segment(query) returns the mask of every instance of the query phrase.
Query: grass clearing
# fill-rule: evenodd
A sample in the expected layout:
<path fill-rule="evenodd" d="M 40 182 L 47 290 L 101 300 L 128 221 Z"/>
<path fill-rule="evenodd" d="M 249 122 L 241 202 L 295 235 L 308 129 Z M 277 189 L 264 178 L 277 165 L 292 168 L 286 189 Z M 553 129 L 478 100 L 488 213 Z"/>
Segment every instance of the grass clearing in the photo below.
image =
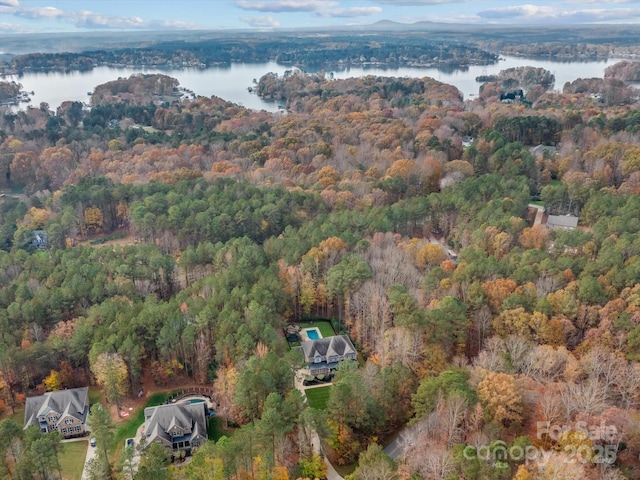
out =
<path fill-rule="evenodd" d="M 77 441 L 73 442 L 67 442 L 63 444 L 63 450 L 59 455 L 59 459 L 63 480 L 80 480 L 82 476 L 88 443 L 87 441 Z"/>
<path fill-rule="evenodd" d="M 124 442 L 127 438 L 134 437 L 137 431 L 138 427 L 144 423 L 144 408 L 152 406 L 160 405 L 166 402 L 171 392 L 158 392 L 151 395 L 143 408 L 139 409 L 135 414 L 131 416 L 124 422 L 118 425 L 117 426 L 114 433 L 114 438 L 111 450 L 112 452 L 124 445 Z"/>
<path fill-rule="evenodd" d="M 331 390 L 331 385 L 307 389 L 305 391 L 307 398 L 308 403 L 310 407 L 319 410 L 326 410 Z"/>
<path fill-rule="evenodd" d="M 91 406 L 97 403 L 102 403 L 102 394 L 99 388 L 95 387 L 90 387 L 88 391 L 89 402 Z"/>
<path fill-rule="evenodd" d="M 24 425 L 24 421 L 25 407 L 24 405 L 15 406 L 15 412 L 11 413 L 10 407 L 6 407 L 6 411 L 8 412 L 8 416 L 6 418 L 13 420 L 16 424 L 20 426 Z"/>
<path fill-rule="evenodd" d="M 319 330 L 323 338 L 334 336 L 335 332 L 330 322 L 328 321 L 312 321 L 308 322 L 301 322 L 300 325 L 303 328 L 308 328 L 317 327 Z"/>
<path fill-rule="evenodd" d="M 213 416 L 209 419 L 207 427 L 208 440 L 217 442 L 222 436 L 231 437 L 236 429 L 230 428 L 225 428 L 225 422 L 223 418 Z"/>

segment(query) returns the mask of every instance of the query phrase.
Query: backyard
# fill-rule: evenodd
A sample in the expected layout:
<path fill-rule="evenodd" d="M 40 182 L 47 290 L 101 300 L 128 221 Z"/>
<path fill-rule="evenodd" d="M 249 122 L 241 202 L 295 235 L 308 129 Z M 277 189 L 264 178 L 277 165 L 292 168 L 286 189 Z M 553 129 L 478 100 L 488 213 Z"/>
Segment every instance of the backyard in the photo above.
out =
<path fill-rule="evenodd" d="M 315 321 L 302 321 L 298 323 L 302 330 L 316 327 L 319 331 L 322 338 L 330 337 L 335 335 L 335 332 L 329 320 L 317 320 Z M 290 341 L 289 344 L 290 347 L 295 347 L 300 346 L 300 341 Z M 300 338 L 303 334 L 299 334 Z"/>
<path fill-rule="evenodd" d="M 319 330 L 323 338 L 334 336 L 335 332 L 330 322 L 326 321 L 319 320 L 321 321 L 301 322 L 300 321 L 300 325 L 303 329 L 317 327 Z"/>
<path fill-rule="evenodd" d="M 305 392 L 309 406 L 312 408 L 319 410 L 326 410 L 327 404 L 329 399 L 331 388 L 331 384 L 326 386 L 311 388 L 306 389 Z"/>

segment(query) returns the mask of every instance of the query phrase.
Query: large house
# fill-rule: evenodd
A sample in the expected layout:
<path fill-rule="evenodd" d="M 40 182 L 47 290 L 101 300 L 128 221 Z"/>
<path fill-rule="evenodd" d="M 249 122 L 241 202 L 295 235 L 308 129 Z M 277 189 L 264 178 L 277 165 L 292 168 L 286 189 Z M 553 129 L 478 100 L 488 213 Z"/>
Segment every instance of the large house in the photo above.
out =
<path fill-rule="evenodd" d="M 335 370 L 340 362 L 346 360 L 355 360 L 357 353 L 351 341 L 347 335 L 338 335 L 302 342 L 301 345 L 311 375 L 326 375 Z"/>
<path fill-rule="evenodd" d="M 47 392 L 43 395 L 26 399 L 24 428 L 34 425 L 38 426 L 43 434 L 57 430 L 65 439 L 84 435 L 86 431 L 85 425 L 89 410 L 88 388 L 84 387 L 51 392 Z"/>
<path fill-rule="evenodd" d="M 207 441 L 206 407 L 204 403 L 177 403 L 145 408 L 144 413 L 145 418 L 144 433 L 147 444 L 157 442 L 174 452 L 184 450 L 190 453 L 192 447 L 197 447 Z"/>

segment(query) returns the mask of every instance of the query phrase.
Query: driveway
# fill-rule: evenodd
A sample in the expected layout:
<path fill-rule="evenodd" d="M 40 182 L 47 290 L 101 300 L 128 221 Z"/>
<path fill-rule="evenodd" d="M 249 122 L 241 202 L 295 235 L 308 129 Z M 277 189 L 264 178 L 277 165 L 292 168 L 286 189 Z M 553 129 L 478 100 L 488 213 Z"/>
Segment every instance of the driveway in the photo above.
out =
<path fill-rule="evenodd" d="M 319 436 L 317 432 L 313 432 L 311 443 L 314 454 L 321 455 L 327 468 L 327 480 L 344 480 L 342 476 L 338 473 L 322 451 L 322 448 Z M 305 390 L 307 389 L 319 387 L 324 387 L 331 384 L 326 384 L 314 386 L 303 386 L 305 376 L 309 374 L 308 368 L 302 368 L 295 373 L 294 382 L 295 387 L 300 391 L 305 399 L 306 401 Z"/>
<path fill-rule="evenodd" d="M 97 452 L 97 448 L 92 446 L 88 445 L 83 472 L 82 475 L 82 480 L 89 480 L 88 462 L 92 459 L 96 457 Z M 88 443 L 89 443 L 89 437 L 85 438 L 87 439 L 82 439 Z"/>

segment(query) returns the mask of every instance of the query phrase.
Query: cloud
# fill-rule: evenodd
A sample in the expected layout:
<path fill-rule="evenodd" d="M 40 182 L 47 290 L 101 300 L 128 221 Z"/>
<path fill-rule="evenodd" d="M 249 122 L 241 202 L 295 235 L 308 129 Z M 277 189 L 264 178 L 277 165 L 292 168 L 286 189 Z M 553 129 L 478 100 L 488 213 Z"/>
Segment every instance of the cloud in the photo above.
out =
<path fill-rule="evenodd" d="M 382 12 L 382 8 L 378 7 L 352 7 L 347 9 L 341 8 L 333 9 L 329 9 L 322 11 L 317 12 L 318 16 L 328 17 L 345 18 L 353 18 L 369 16 L 375 15 Z"/>
<path fill-rule="evenodd" d="M 376 0 L 376 3 L 384 4 L 388 4 L 396 6 L 409 6 L 432 5 L 436 5 L 456 3 L 464 3 L 469 2 L 474 0 Z"/>
<path fill-rule="evenodd" d="M 193 23 L 175 20 L 153 20 L 146 22 L 152 29 L 191 29 L 189 30 L 198 29 L 206 29 L 207 27 Z"/>
<path fill-rule="evenodd" d="M 15 11 L 14 15 L 23 18 L 33 19 L 46 18 L 52 18 L 64 16 L 65 12 L 54 7 L 50 7 L 32 8 L 23 7 Z"/>
<path fill-rule="evenodd" d="M 565 0 L 564 3 L 581 5 L 588 4 L 596 4 L 600 5 L 605 4 L 617 4 L 632 3 L 636 3 L 638 0 Z"/>
<path fill-rule="evenodd" d="M 242 17 L 240 20 L 252 27 L 261 28 L 275 28 L 280 27 L 280 22 L 268 14 L 264 16 L 250 17 Z"/>
<path fill-rule="evenodd" d="M 138 30 L 143 29 L 197 29 L 205 27 L 191 23 L 171 20 L 151 20 L 147 21 L 135 16 L 122 16 L 101 14 L 86 10 L 74 11 L 66 11 L 53 7 L 26 7 L 22 6 L 14 7 L 3 6 L 1 2 L 9 2 L 13 0 L 0 0 L 0 13 L 12 14 L 17 17 L 31 20 L 52 19 L 75 26 L 79 28 L 90 29 Z"/>
<path fill-rule="evenodd" d="M 35 31 L 23 25 L 3 23 L 0 23 L 0 34 L 5 33 L 13 33 L 11 34 L 20 33 L 32 33 Z"/>
<path fill-rule="evenodd" d="M 274 13 L 293 12 L 315 12 L 338 6 L 338 2 L 330 0 L 237 0 L 235 5 L 244 10 L 249 10 Z"/>
<path fill-rule="evenodd" d="M 18 0 L 0 0 L 0 6 L 17 7 L 19 6 L 19 4 Z M 5 25 L 7 24 L 3 24 L 1 25 Z"/>
<path fill-rule="evenodd" d="M 353 7 L 343 8 L 339 6 L 339 2 L 331 0 L 237 0 L 235 5 L 244 10 L 249 10 L 261 12 L 278 13 L 309 13 L 315 16 L 328 18 L 332 17 L 337 18 L 354 18 L 375 15 L 382 12 L 382 8 L 374 6 Z"/>
<path fill-rule="evenodd" d="M 640 19 L 640 8 L 613 8 L 607 9 L 599 8 L 570 10 L 558 7 L 529 5 L 512 6 L 490 9 L 478 12 L 478 16 L 483 19 L 500 23 L 512 22 L 538 24 L 567 24 L 619 22 L 629 23 L 633 19 Z"/>
<path fill-rule="evenodd" d="M 559 13 L 559 9 L 553 7 L 532 5 L 527 5 L 511 6 L 491 9 L 479 12 L 478 15 L 484 18 L 495 19 L 518 18 L 543 18 L 556 17 Z"/>
<path fill-rule="evenodd" d="M 102 29 L 136 29 L 149 27 L 140 17 L 129 17 L 105 15 L 83 10 L 84 11 L 69 12 L 65 13 L 64 18 L 70 23 L 78 27 Z"/>

